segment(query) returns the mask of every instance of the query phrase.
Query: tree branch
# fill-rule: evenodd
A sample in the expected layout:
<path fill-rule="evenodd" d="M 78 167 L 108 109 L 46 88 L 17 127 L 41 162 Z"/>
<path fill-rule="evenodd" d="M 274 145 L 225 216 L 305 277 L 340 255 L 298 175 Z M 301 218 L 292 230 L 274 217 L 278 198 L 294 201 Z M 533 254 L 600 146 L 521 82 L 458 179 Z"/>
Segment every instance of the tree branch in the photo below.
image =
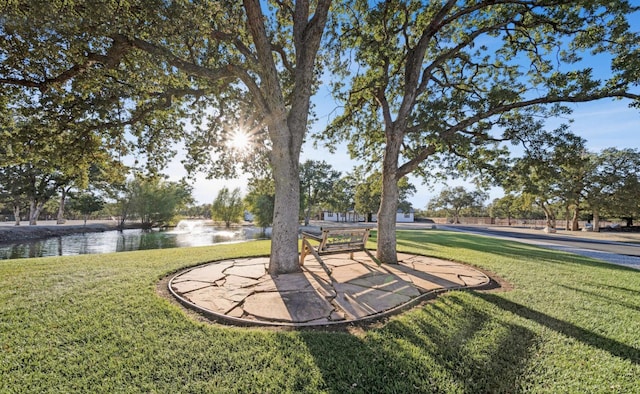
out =
<path fill-rule="evenodd" d="M 547 96 L 519 102 L 501 105 L 493 108 L 483 113 L 479 113 L 462 121 L 440 133 L 440 139 L 446 139 L 478 122 L 509 111 L 535 105 L 560 103 L 564 102 L 569 103 L 575 103 L 593 101 L 606 98 L 626 98 L 634 100 L 640 100 L 640 95 L 622 91 L 608 93 L 604 92 L 596 94 L 561 97 L 553 96 Z M 428 157 L 436 152 L 434 145 L 430 145 L 420 151 L 416 156 L 399 167 L 398 176 L 406 175 L 416 169 L 420 163 Z"/>
<path fill-rule="evenodd" d="M 85 73 L 97 64 L 101 64 L 107 69 L 115 68 L 119 64 L 130 47 L 128 43 L 120 37 L 112 37 L 112 43 L 105 55 L 89 52 L 82 63 L 75 64 L 68 69 L 51 78 L 45 78 L 41 81 L 31 81 L 26 79 L 10 78 L 0 78 L 0 84 L 5 84 L 39 89 L 43 94 L 54 85 L 61 84 Z M 43 75 L 47 73 L 43 71 Z"/>

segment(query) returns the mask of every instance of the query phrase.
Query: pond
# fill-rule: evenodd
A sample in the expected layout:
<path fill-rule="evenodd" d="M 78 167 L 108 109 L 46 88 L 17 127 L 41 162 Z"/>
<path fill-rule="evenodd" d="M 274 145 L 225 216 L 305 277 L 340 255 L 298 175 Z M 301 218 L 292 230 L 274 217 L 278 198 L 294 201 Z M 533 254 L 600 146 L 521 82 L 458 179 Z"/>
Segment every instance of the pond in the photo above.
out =
<path fill-rule="evenodd" d="M 181 221 L 174 229 L 166 231 L 133 229 L 118 231 L 111 231 L 73 234 L 17 243 L 0 244 L 0 259 L 8 259 L 87 254 L 95 254 L 142 250 L 200 246 L 204 246 L 222 243 L 239 242 L 263 238 L 261 229 L 254 227 L 240 227 L 228 229 L 217 227 L 207 226 L 198 221 Z"/>

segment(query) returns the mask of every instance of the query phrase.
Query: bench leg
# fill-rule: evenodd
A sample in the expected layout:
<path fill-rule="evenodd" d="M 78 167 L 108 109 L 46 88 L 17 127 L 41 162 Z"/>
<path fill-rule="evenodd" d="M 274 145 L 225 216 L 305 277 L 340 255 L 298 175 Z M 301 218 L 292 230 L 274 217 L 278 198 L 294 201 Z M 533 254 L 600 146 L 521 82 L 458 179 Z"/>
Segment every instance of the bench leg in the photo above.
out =
<path fill-rule="evenodd" d="M 372 260 L 373 261 L 379 266 L 381 266 L 381 261 L 376 258 L 369 250 L 365 248 L 363 250 Z"/>
<path fill-rule="evenodd" d="M 320 256 L 310 243 L 305 239 L 303 237 L 302 244 L 302 250 L 300 256 L 300 266 L 304 266 L 304 258 L 310 254 L 313 255 L 328 275 L 331 276 L 331 271 L 325 264 Z"/>
<path fill-rule="evenodd" d="M 300 259 L 299 263 L 301 267 L 302 266 L 304 265 L 304 260 L 309 253 L 311 253 L 315 255 L 314 250 L 312 246 L 307 239 L 303 238 L 302 241 L 302 249 L 300 255 Z"/>

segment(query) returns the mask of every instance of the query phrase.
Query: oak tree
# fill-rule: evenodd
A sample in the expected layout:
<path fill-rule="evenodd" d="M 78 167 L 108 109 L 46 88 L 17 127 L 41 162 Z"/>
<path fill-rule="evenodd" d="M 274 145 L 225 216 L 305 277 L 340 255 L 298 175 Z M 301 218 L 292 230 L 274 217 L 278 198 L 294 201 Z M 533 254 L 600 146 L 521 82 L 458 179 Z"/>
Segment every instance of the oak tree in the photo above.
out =
<path fill-rule="evenodd" d="M 486 193 L 478 190 L 472 191 L 467 191 L 463 186 L 459 186 L 455 187 L 447 187 L 442 190 L 439 195 L 428 203 L 428 210 L 445 209 L 452 217 L 453 223 L 458 224 L 460 223 L 460 214 L 463 209 L 481 206 L 483 202 L 487 197 Z"/>
<path fill-rule="evenodd" d="M 95 2 L 91 1 L 53 2 L 35 0 L 27 3 L 16 2 L 3 6 L 0 30 L 0 83 L 29 90 L 29 94 L 41 107 L 64 108 L 72 115 L 105 131 L 109 141 L 118 141 L 124 145 L 131 139 L 153 167 L 161 167 L 171 157 L 173 142 L 183 138 L 186 131 L 179 119 L 189 115 L 196 125 L 192 132 L 199 134 L 187 139 L 191 153 L 211 154 L 210 147 L 226 146 L 236 132 L 235 127 L 227 127 L 237 118 L 251 129 L 243 131 L 265 147 L 275 181 L 275 193 L 272 244 L 269 272 L 273 274 L 298 271 L 299 157 L 309 120 L 310 98 L 317 86 L 318 72 L 316 61 L 328 16 L 331 0 L 262 2 L 258 0 L 230 1 L 168 2 L 160 0 L 135 0 L 124 2 Z M 227 155 L 219 158 L 223 169 L 229 169 Z"/>
<path fill-rule="evenodd" d="M 322 203 L 326 204 L 330 199 L 335 183 L 339 180 L 341 173 L 333 169 L 331 165 L 324 161 L 308 160 L 300 166 L 301 198 L 301 203 L 303 207 L 304 219 L 304 225 L 308 227 L 312 210 L 320 208 Z"/>
<path fill-rule="evenodd" d="M 349 140 L 352 155 L 366 161 L 379 162 L 382 175 L 382 199 L 378 214 L 377 257 L 385 263 L 396 263 L 395 215 L 398 201 L 398 181 L 407 174 L 414 173 L 428 180 L 442 168 L 444 172 L 460 170 L 482 171 L 496 158 L 496 141 L 517 140 L 534 117 L 548 117 L 570 112 L 563 103 L 582 102 L 613 97 L 638 100 L 632 89 L 639 79 L 638 54 L 640 41 L 636 32 L 630 31 L 628 16 L 637 9 L 629 1 L 495 0 L 462 1 L 454 0 L 424 2 L 416 0 L 375 1 L 357 0 L 347 9 L 336 33 L 337 52 L 335 72 L 338 76 L 334 91 L 344 104 L 344 112 L 322 136 L 337 140 Z M 600 73 L 589 62 L 595 58 L 603 64 Z"/>
<path fill-rule="evenodd" d="M 585 201 L 593 216 L 593 231 L 599 231 L 600 215 L 604 213 L 611 217 L 632 217 L 638 215 L 640 211 L 637 197 L 640 193 L 640 150 L 628 148 L 622 149 L 608 148 L 598 153 L 592 153 L 590 156 L 593 163 L 592 171 L 589 175 L 583 192 Z"/>

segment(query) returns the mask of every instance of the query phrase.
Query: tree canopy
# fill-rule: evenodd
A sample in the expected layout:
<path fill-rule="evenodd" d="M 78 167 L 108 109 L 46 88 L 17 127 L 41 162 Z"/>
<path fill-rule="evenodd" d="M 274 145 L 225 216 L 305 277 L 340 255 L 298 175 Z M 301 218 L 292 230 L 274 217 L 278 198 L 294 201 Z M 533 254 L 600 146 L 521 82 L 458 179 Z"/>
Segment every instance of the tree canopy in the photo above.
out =
<path fill-rule="evenodd" d="M 593 229 L 598 232 L 600 215 L 605 214 L 611 217 L 632 218 L 640 213 L 636 195 L 640 192 L 640 151 L 629 148 L 625 149 L 607 148 L 600 152 L 590 152 L 585 149 L 583 139 L 571 133 L 557 131 L 553 133 L 543 132 L 538 142 L 530 145 L 524 155 L 514 160 L 512 165 L 502 178 L 503 189 L 525 195 L 544 211 L 548 227 L 554 228 L 557 217 L 557 206 L 564 206 L 565 211 L 572 213 L 568 230 L 578 230 L 578 221 L 581 211 L 587 211 L 593 215 Z"/>
<path fill-rule="evenodd" d="M 231 1 L 168 2 L 160 0 L 96 3 L 92 1 L 52 2 L 34 0 L 27 3 L 13 2 L 3 4 L 0 31 L 0 83 L 10 87 L 11 92 L 26 92 L 23 102 L 49 114 L 60 113 L 62 118 L 102 130 L 106 142 L 123 147 L 136 146 L 152 169 L 164 165 L 174 152 L 172 142 L 184 137 L 191 153 L 190 168 L 214 164 L 213 174 L 230 174 L 236 161 L 224 148 L 240 128 L 257 146 L 262 140 L 275 176 L 274 227 L 269 271 L 275 273 L 299 271 L 297 233 L 299 195 L 299 156 L 309 117 L 311 96 L 316 88 L 319 74 L 316 60 L 329 12 L 331 0 L 278 2 L 268 6 L 257 0 Z M 189 117 L 195 126 L 186 130 L 181 120 Z M 218 160 L 207 160 L 211 153 L 218 154 Z M 248 155 L 249 163 L 255 162 L 255 155 Z"/>
<path fill-rule="evenodd" d="M 545 213 L 548 228 L 556 228 L 556 211 L 553 205 L 559 202 L 563 202 L 565 206 L 579 206 L 581 195 L 582 186 L 585 180 L 584 172 L 588 167 L 589 159 L 586 151 L 584 139 L 566 130 L 556 130 L 552 132 L 538 130 L 538 132 L 529 134 L 527 141 L 523 141 L 526 153 L 521 157 L 514 160 L 512 165 L 499 177 L 499 184 L 508 192 L 514 191 L 531 196 L 536 205 L 540 207 Z"/>
<path fill-rule="evenodd" d="M 355 210 L 361 214 L 370 215 L 377 212 L 380 206 L 382 194 L 382 180 L 380 172 L 375 172 L 362 181 L 360 181 L 356 187 L 355 198 Z M 404 212 L 408 212 L 412 205 L 406 200 L 416 192 L 415 186 L 410 183 L 405 176 L 398 182 L 399 194 L 399 207 Z M 371 221 L 371 216 L 366 220 Z"/>
<path fill-rule="evenodd" d="M 271 225 L 273 220 L 273 215 L 275 195 L 273 177 L 269 175 L 270 176 L 258 177 L 254 177 L 250 179 L 248 187 L 248 192 L 245 198 L 245 202 L 249 211 L 250 211 L 253 216 L 253 220 L 256 225 L 262 228 L 264 234 L 267 227 Z"/>
<path fill-rule="evenodd" d="M 468 191 L 462 186 L 444 188 L 437 197 L 431 200 L 428 205 L 428 210 L 434 210 L 440 208 L 447 210 L 452 217 L 453 223 L 460 223 L 459 219 L 461 211 L 466 208 L 481 206 L 483 202 L 487 197 L 486 193 L 477 190 L 473 191 Z"/>
<path fill-rule="evenodd" d="M 300 166 L 301 195 L 301 199 L 304 215 L 304 224 L 308 227 L 311 214 L 313 209 L 321 208 L 321 204 L 327 205 L 331 200 L 331 196 L 334 186 L 341 176 L 340 172 L 333 169 L 331 165 L 324 161 L 307 160 Z"/>
<path fill-rule="evenodd" d="M 556 116 L 570 112 L 564 103 L 591 101 L 610 97 L 631 99 L 636 105 L 638 97 L 633 91 L 640 77 L 639 44 L 638 33 L 630 31 L 627 18 L 636 8 L 627 1 L 572 1 L 494 0 L 425 2 L 416 0 L 374 1 L 358 0 L 342 14 L 340 29 L 334 32 L 338 37 L 334 71 L 338 77 L 334 85 L 334 93 L 344 104 L 344 111 L 319 138 L 329 137 L 330 144 L 347 139 L 352 156 L 378 165 L 382 173 L 382 201 L 379 211 L 377 258 L 388 263 L 396 263 L 395 219 L 398 197 L 398 180 L 410 173 L 421 175 L 428 181 L 437 173 L 478 172 L 489 170 L 491 163 L 505 150 L 497 143 L 508 140 L 517 141 L 530 130 L 535 118 Z M 596 71 L 590 61 L 596 56 L 604 65 Z"/>
<path fill-rule="evenodd" d="M 104 207 L 105 203 L 102 197 L 92 193 L 88 192 L 84 192 L 77 195 L 72 198 L 71 203 L 71 208 L 77 211 L 83 215 L 84 219 L 84 223 L 86 226 L 87 218 L 93 213 L 99 211 Z"/>
<path fill-rule="evenodd" d="M 127 181 L 121 194 L 118 199 L 120 208 L 121 223 L 128 219 L 138 218 L 144 228 L 161 227 L 170 224 L 182 208 L 192 202 L 191 188 L 183 182 L 171 182 L 159 177 L 148 177 L 138 174 L 133 178 Z"/>
<path fill-rule="evenodd" d="M 640 202 L 637 198 L 640 194 L 640 149 L 624 148 L 626 149 L 607 148 L 600 152 L 592 155 L 593 165 L 583 192 L 587 206 L 593 214 L 594 230 L 599 230 L 598 221 L 601 213 L 614 217 L 626 218 L 629 226 L 633 219 L 640 217 Z"/>
<path fill-rule="evenodd" d="M 531 130 L 532 119 L 569 113 L 566 103 L 612 98 L 639 99 L 633 91 L 640 77 L 639 34 L 631 31 L 626 17 L 637 9 L 629 1 L 495 0 L 425 2 L 417 0 L 334 2 L 330 0 L 265 2 L 260 0 L 179 2 L 162 0 L 114 2 L 33 0 L 26 2 L 5 2 L 0 8 L 0 99 L 2 118 L 15 109 L 41 114 L 60 131 L 67 130 L 117 156 L 138 151 L 150 170 L 164 166 L 171 158 L 177 141 L 184 141 L 190 156 L 185 163 L 192 170 L 208 170 L 211 176 L 230 175 L 244 162 L 247 170 L 264 159 L 273 172 L 275 184 L 272 246 L 269 270 L 273 274 L 298 271 L 299 160 L 312 109 L 310 98 L 319 86 L 321 75 L 334 74 L 336 96 L 344 103 L 343 110 L 329 129 L 319 134 L 330 143 L 348 139 L 352 155 L 375 166 L 382 173 L 382 194 L 378 217 L 378 258 L 385 263 L 396 263 L 395 219 L 399 198 L 398 181 L 411 172 L 430 180 L 435 174 L 485 172 L 504 151 L 499 141 L 518 141 Z M 248 154 L 235 139 L 251 142 L 253 154 Z M 321 67 L 334 54 L 332 72 Z M 596 57 L 604 66 L 595 69 L 589 62 Z"/>
<path fill-rule="evenodd" d="M 244 210 L 244 206 L 242 200 L 240 188 L 236 188 L 231 191 L 226 187 L 223 187 L 218 193 L 212 204 L 211 213 L 212 219 L 224 222 L 227 229 L 232 225 L 230 224 L 239 222 L 242 218 Z"/>

